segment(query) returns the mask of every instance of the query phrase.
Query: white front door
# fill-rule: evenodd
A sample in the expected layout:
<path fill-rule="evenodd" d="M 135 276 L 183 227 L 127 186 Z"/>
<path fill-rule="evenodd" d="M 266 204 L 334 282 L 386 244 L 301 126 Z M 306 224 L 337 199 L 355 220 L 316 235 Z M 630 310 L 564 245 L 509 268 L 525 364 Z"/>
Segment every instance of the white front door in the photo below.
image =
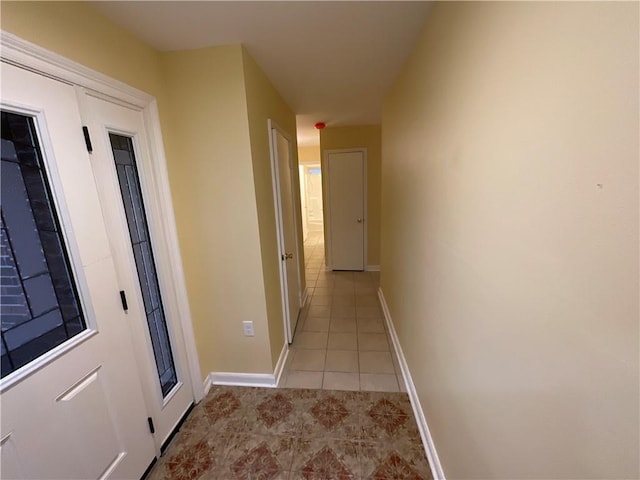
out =
<path fill-rule="evenodd" d="M 271 128 L 273 155 L 272 164 L 274 168 L 274 195 L 276 199 L 277 210 L 276 214 L 278 223 L 283 299 L 283 305 L 286 322 L 288 342 L 292 342 L 299 315 L 301 303 L 299 266 L 298 257 L 298 246 L 296 228 L 293 177 L 296 173 L 292 162 L 290 141 L 276 128 Z"/>
<path fill-rule="evenodd" d="M 137 346 L 136 354 L 149 412 L 154 425 L 156 445 L 159 450 L 194 401 L 192 388 L 187 368 L 187 358 L 180 324 L 173 277 L 168 263 L 169 253 L 162 230 L 163 221 L 157 195 L 150 182 L 153 170 L 141 111 L 121 106 L 78 90 L 84 123 L 90 132 L 93 150 L 91 158 L 112 253 L 115 260 L 119 284 L 128 305 L 126 316 Z"/>
<path fill-rule="evenodd" d="M 327 152 L 325 168 L 325 176 L 327 180 L 327 194 L 329 206 L 328 216 L 329 260 L 330 265 L 333 270 L 348 270 L 363 271 L 365 266 L 365 177 L 366 169 L 365 152 L 361 150 L 340 152 Z"/>
<path fill-rule="evenodd" d="M 84 142 L 76 93 L 72 86 L 3 63 L 1 67 L 2 85 L 2 377 L 0 384 L 2 408 L 0 444 L 2 478 L 54 479 L 139 478 L 155 456 L 154 440 L 148 428 L 147 413 L 128 319 L 121 305 L 120 286 L 90 162 Z"/>

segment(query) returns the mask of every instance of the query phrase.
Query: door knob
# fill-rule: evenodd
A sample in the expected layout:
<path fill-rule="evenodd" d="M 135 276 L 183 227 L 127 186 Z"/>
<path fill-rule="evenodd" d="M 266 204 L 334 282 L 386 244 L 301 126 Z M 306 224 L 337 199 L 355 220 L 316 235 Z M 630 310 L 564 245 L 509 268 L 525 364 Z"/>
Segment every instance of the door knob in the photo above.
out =
<path fill-rule="evenodd" d="M 363 219 L 362 218 L 358 218 L 357 221 L 358 223 L 362 223 L 363 221 Z"/>
<path fill-rule="evenodd" d="M 292 259 L 293 257 L 293 253 L 286 253 L 281 256 L 282 260 Z"/>

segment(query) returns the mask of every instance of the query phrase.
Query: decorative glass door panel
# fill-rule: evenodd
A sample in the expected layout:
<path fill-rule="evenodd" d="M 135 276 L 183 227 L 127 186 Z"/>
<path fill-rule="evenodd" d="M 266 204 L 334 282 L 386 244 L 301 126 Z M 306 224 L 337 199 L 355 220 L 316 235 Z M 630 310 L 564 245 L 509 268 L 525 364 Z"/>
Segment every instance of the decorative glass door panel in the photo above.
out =
<path fill-rule="evenodd" d="M 2 111 L 1 178 L 1 217 L 0 221 L 1 253 L 1 298 L 2 378 L 83 331 L 86 327 L 64 242 L 51 193 L 34 124 L 33 117 Z"/>
<path fill-rule="evenodd" d="M 114 158 L 123 203 L 128 226 L 129 234 L 137 271 L 139 284 L 142 295 L 146 318 L 149 330 L 158 374 L 163 396 L 166 396 L 177 383 L 177 377 L 158 280 L 150 238 L 135 157 L 132 139 L 125 136 L 110 133 L 109 137 Z"/>

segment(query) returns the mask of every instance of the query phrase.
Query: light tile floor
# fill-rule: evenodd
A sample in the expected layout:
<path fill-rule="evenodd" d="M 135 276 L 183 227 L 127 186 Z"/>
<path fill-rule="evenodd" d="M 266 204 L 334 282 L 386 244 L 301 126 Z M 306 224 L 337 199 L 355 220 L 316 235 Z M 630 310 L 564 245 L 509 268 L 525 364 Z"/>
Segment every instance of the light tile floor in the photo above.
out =
<path fill-rule="evenodd" d="M 290 352 L 279 386 L 283 387 L 340 390 L 351 390 L 397 392 L 406 390 L 387 330 L 377 295 L 379 272 L 332 272 L 324 270 L 324 253 L 323 232 L 310 232 L 304 246 L 306 278 L 309 297 L 300 315 Z"/>

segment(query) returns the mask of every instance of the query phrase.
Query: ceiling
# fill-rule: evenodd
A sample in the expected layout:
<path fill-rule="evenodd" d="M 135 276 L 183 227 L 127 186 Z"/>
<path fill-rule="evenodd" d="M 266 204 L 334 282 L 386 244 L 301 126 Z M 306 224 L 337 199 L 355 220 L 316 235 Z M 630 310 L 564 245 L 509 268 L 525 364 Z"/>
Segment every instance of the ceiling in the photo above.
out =
<path fill-rule="evenodd" d="M 318 145 L 318 133 L 312 126 L 320 120 L 330 126 L 379 123 L 383 98 L 405 61 L 423 25 L 430 6 L 430 2 L 376 1 L 281 1 L 277 2 L 211 1 L 112 1 L 91 3 L 101 12 L 148 44 L 162 51 L 186 50 L 210 46 L 243 43 L 297 116 L 299 145 Z"/>

